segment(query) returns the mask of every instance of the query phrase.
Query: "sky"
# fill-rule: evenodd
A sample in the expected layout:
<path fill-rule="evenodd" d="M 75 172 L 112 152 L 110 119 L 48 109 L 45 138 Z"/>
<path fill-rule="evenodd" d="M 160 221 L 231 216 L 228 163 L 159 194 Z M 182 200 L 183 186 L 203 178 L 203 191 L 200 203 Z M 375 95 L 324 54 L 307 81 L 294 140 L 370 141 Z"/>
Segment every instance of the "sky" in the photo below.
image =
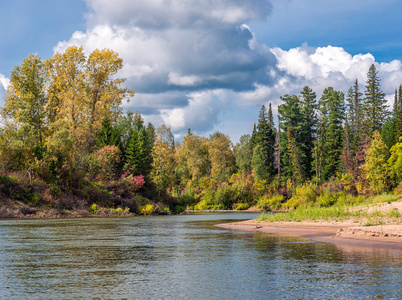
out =
<path fill-rule="evenodd" d="M 200 1 L 192 0 L 71 0 L 67 1 L 45 0 L 0 0 L 0 95 L 2 99 L 9 80 L 11 71 L 33 52 L 45 60 L 73 45 L 82 46 L 87 54 L 96 49 L 109 48 L 119 53 L 124 65 L 118 76 L 126 79 L 126 86 L 137 91 L 136 95 L 123 105 L 124 110 L 139 111 L 146 121 L 158 126 L 163 123 L 168 124 L 178 140 L 190 129 L 198 135 L 207 136 L 216 131 L 227 133 L 235 144 L 240 136 L 251 132 L 261 106 L 271 103 L 275 116 L 281 102 L 280 97 L 286 94 L 299 94 L 306 84 L 313 89 L 319 98 L 323 90 L 330 86 L 345 93 L 357 78 L 362 92 L 369 67 L 374 63 L 379 73 L 382 88 L 391 105 L 395 89 L 402 83 L 402 1 L 398 0 L 217 0 Z"/>

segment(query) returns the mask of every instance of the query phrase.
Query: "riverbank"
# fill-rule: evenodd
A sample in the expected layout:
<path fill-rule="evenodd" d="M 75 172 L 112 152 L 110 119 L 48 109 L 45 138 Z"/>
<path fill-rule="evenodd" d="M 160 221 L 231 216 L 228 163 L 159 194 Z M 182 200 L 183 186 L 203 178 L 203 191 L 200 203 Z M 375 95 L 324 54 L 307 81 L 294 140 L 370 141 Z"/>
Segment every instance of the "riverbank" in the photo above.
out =
<path fill-rule="evenodd" d="M 215 226 L 232 230 L 236 230 L 269 233 L 277 234 L 298 236 L 317 241 L 349 246 L 367 247 L 386 248 L 402 250 L 402 225 L 397 224 L 376 226 L 355 226 L 358 224 L 351 222 L 269 222 L 263 222 L 255 220 L 247 220 L 247 221 L 219 224 Z"/>
<path fill-rule="evenodd" d="M 285 221 L 275 221 L 275 219 L 269 221 L 269 215 L 267 220 L 250 220 L 241 222 L 221 224 L 216 226 L 228 229 L 292 235 L 308 238 L 313 240 L 338 244 L 353 246 L 374 247 L 398 249 L 402 250 L 402 221 L 400 212 L 402 212 L 402 201 L 387 203 L 379 203 L 370 205 L 355 207 L 351 207 L 348 211 L 357 212 L 357 216 L 349 217 L 344 216 L 340 219 L 311 220 Z"/>

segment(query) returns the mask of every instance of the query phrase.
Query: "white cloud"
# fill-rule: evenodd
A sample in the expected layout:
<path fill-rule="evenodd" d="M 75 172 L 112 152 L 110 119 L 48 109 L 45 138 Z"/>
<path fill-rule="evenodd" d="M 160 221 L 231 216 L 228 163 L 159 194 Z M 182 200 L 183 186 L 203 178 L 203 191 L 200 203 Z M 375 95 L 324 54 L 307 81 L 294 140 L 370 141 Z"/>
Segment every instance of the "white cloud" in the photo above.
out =
<path fill-rule="evenodd" d="M 308 85 L 317 91 L 319 95 L 325 87 L 331 86 L 346 93 L 347 89 L 351 86 L 355 79 L 358 79 L 363 91 L 370 65 L 374 63 L 378 71 L 378 75 L 381 79 L 383 91 L 391 95 L 393 91 L 402 81 L 402 65 L 401 61 L 396 60 L 389 63 L 376 63 L 373 55 L 369 53 L 365 54 L 358 54 L 353 56 L 340 47 L 327 46 L 314 49 L 303 47 L 294 48 L 287 51 L 277 48 L 271 49 L 278 61 L 278 69 L 284 72 L 283 78 L 287 78 L 298 91 L 288 87 L 288 93 L 298 93 L 304 85 Z"/>
<path fill-rule="evenodd" d="M 10 83 L 10 79 L 6 77 L 2 74 L 0 74 L 0 106 L 4 105 L 4 100 L 3 100 L 6 90 Z"/>
<path fill-rule="evenodd" d="M 189 127 L 195 132 L 205 132 L 213 129 L 215 125 L 219 123 L 220 119 L 223 115 L 225 110 L 231 102 L 232 92 L 227 90 L 219 89 L 215 90 L 208 90 L 200 92 L 194 92 L 189 95 L 189 101 L 187 105 L 181 108 L 165 109 L 161 109 L 161 116 L 164 123 L 171 127 L 173 131 L 184 133 Z"/>
<path fill-rule="evenodd" d="M 202 80 L 203 79 L 198 76 L 181 76 L 178 74 L 174 72 L 170 72 L 168 76 L 168 83 L 173 85 L 184 86 L 192 86 L 202 81 Z"/>
<path fill-rule="evenodd" d="M 363 91 L 368 69 L 372 63 L 376 64 L 387 99 L 393 95 L 393 91 L 402 81 L 402 61 L 393 61 L 389 63 L 375 63 L 375 57 L 369 53 L 352 55 L 340 47 L 329 46 L 314 48 L 307 45 L 287 50 L 269 47 L 260 43 L 253 32 L 249 21 L 267 18 L 271 11 L 269 1 L 217 0 L 202 1 L 188 0 L 116 0 L 112 2 L 105 0 L 85 0 L 92 11 L 88 15 L 88 29 L 84 32 L 75 32 L 69 40 L 58 43 L 54 50 L 61 51 L 71 45 L 83 45 L 86 52 L 90 52 L 97 48 L 109 48 L 119 53 L 125 64 L 119 75 L 127 79 L 127 84 L 138 92 L 133 100 L 123 107 L 141 111 L 146 120 L 158 125 L 163 122 L 172 127 L 174 133 L 183 133 L 189 128 L 201 134 L 218 127 L 228 108 L 241 110 L 246 106 L 258 106 L 255 116 L 244 116 L 256 120 L 259 106 L 271 102 L 275 112 L 280 102 L 280 96 L 287 94 L 298 94 L 306 84 L 317 93 L 317 98 L 327 86 L 346 92 L 357 78 Z M 250 128 L 238 128 L 244 133 Z"/>

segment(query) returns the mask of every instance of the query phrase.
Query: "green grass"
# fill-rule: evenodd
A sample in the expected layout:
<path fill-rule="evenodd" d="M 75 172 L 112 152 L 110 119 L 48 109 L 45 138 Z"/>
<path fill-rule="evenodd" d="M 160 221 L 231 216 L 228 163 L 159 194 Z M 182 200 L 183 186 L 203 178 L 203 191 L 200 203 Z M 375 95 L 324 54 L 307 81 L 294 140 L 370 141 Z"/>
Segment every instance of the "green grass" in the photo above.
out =
<path fill-rule="evenodd" d="M 257 218 L 258 221 L 273 222 L 291 222 L 314 221 L 331 221 L 340 222 L 348 220 L 352 220 L 364 226 L 383 225 L 389 223 L 401 223 L 402 221 L 400 212 L 396 209 L 394 209 L 388 212 L 381 212 L 377 210 L 369 213 L 360 209 L 344 206 L 331 206 L 333 207 L 319 208 L 315 207 L 307 208 L 299 208 L 299 209 L 281 213 L 268 214 L 262 213 L 259 218 Z"/>
<path fill-rule="evenodd" d="M 311 221 L 320 221 L 318 220 L 327 221 L 333 220 L 340 221 L 352 217 L 357 217 L 361 212 L 354 212 L 349 210 L 348 207 L 343 207 L 333 206 L 331 207 L 320 208 L 316 207 L 304 208 L 300 208 L 296 210 L 292 210 L 287 212 L 271 214 L 262 214 L 258 219 L 259 221 L 276 222 L 299 222 L 308 220 Z"/>

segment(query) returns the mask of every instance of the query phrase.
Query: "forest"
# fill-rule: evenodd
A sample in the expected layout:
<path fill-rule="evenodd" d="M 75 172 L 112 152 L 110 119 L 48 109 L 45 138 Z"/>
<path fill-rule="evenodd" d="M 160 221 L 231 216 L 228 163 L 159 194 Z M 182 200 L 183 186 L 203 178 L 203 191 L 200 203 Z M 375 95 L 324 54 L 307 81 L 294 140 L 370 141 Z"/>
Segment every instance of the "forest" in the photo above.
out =
<path fill-rule="evenodd" d="M 0 199 L 19 201 L 31 206 L 62 211 L 86 209 L 95 214 L 100 212 L 146 214 L 179 213 L 185 210 L 243 210 L 256 205 L 261 210 L 284 210 L 310 206 L 326 207 L 341 203 L 358 203 L 371 196 L 386 193 L 402 194 L 402 86 L 396 87 L 393 107 L 388 107 L 374 63 L 368 71 L 362 92 L 357 81 L 344 93 L 328 86 L 319 97 L 309 86 L 301 87 L 300 95 L 283 95 L 278 110 L 279 124 L 275 124 L 271 104 L 256 111 L 256 122 L 253 128 L 246 128 L 238 143 L 234 146 L 228 135 L 217 131 L 208 137 L 198 136 L 189 129 L 181 142 L 176 142 L 169 126 L 161 125 L 156 129 L 152 123 L 145 124 L 140 112 L 123 112 L 122 103 L 132 98 L 136 92 L 124 87 L 124 80 L 115 77 L 124 65 L 117 52 L 107 49 L 94 51 L 87 56 L 81 47 L 71 47 L 45 61 L 37 55 L 30 55 L 12 71 L 4 100 L 4 107 L 0 107 Z"/>

